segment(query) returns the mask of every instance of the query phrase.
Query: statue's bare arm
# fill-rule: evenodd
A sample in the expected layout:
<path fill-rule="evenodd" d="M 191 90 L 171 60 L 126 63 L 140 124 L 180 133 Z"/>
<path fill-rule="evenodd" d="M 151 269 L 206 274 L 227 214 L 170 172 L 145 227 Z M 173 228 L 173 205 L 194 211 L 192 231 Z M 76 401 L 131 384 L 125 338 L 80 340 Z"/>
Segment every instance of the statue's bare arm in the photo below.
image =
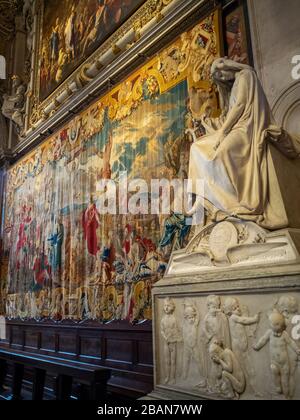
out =
<path fill-rule="evenodd" d="M 269 342 L 272 332 L 271 330 L 268 330 L 265 334 L 253 347 L 254 350 L 259 351 L 261 349 Z"/>
<path fill-rule="evenodd" d="M 247 326 L 255 324 L 259 321 L 259 316 L 258 314 L 252 317 L 240 316 L 235 315 L 232 317 L 235 322 L 243 325 Z"/>

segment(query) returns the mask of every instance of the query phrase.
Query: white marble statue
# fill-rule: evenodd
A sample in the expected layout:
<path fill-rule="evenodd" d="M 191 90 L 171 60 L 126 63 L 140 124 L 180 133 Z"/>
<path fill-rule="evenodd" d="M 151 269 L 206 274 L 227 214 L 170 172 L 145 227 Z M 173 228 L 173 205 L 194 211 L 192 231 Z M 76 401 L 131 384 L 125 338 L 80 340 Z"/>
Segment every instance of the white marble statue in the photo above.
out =
<path fill-rule="evenodd" d="M 299 201 L 294 199 L 300 190 L 300 136 L 292 135 L 275 125 L 271 110 L 255 70 L 249 66 L 220 57 L 211 65 L 211 76 L 218 88 L 222 113 L 218 118 L 211 118 L 206 115 L 199 116 L 198 123 L 206 130 L 206 135 L 199 137 L 193 136 L 194 142 L 190 151 L 189 174 L 189 193 L 195 197 L 194 206 L 185 216 L 193 216 L 205 213 L 204 221 L 196 230 L 196 234 L 184 251 L 172 254 L 166 275 L 216 269 L 216 266 L 250 264 L 262 264 L 292 261 L 300 258 L 300 224 Z M 199 192 L 199 180 L 204 182 L 203 192 Z M 296 229 L 291 238 L 287 229 Z"/>
<path fill-rule="evenodd" d="M 221 57 L 212 64 L 211 73 L 212 77 L 219 89 L 222 112 L 220 118 L 209 118 L 204 115 L 200 120 L 206 131 L 206 135 L 202 137 L 192 145 L 190 156 L 189 178 L 193 181 L 192 193 L 196 193 L 196 180 L 205 180 L 205 189 L 204 206 L 208 213 L 210 220 L 220 221 L 232 216 L 247 221 L 253 221 L 261 227 L 272 230 L 283 228 L 287 226 L 288 222 L 276 195 L 278 184 L 277 176 L 273 167 L 270 162 L 269 144 L 273 143 L 287 158 L 294 159 L 300 157 L 300 141 L 295 137 L 290 136 L 285 131 L 276 127 L 264 92 L 254 69 L 248 66 Z M 199 205 L 203 204 L 202 197 L 198 196 L 195 205 L 190 214 L 194 213 Z"/>
<path fill-rule="evenodd" d="M 19 76 L 12 76 L 13 84 L 13 92 L 14 92 L 11 96 L 6 94 L 3 95 L 2 113 L 5 117 L 14 122 L 17 130 L 18 134 L 22 134 L 24 127 L 25 106 L 26 92 L 26 85 Z"/>
<path fill-rule="evenodd" d="M 300 346 L 295 338 L 293 323 L 298 312 L 300 253 L 300 221 L 299 202 L 300 180 L 300 137 L 295 136 L 276 126 L 267 100 L 256 73 L 251 67 L 224 58 L 215 60 L 210 72 L 220 94 L 221 114 L 217 119 L 198 111 L 200 101 L 192 90 L 191 96 L 193 119 L 187 123 L 187 132 L 192 134 L 194 143 L 191 148 L 189 168 L 190 192 L 195 200 L 191 210 L 185 216 L 205 213 L 203 223 L 195 228 L 195 234 L 186 247 L 172 252 L 164 278 L 154 285 L 153 294 L 154 303 L 171 294 L 176 304 L 176 317 L 174 301 L 170 309 L 162 310 L 162 305 L 155 305 L 160 309 L 154 311 L 154 324 L 156 329 L 156 318 L 167 325 L 170 331 L 176 330 L 176 319 L 183 320 L 182 337 L 183 345 L 179 344 L 175 333 L 169 334 L 171 341 L 163 332 L 162 323 L 160 334 L 154 333 L 159 343 L 156 366 L 157 380 L 154 397 L 175 398 L 173 394 L 192 397 L 243 399 L 272 397 L 272 399 L 299 399 L 299 364 Z M 182 367 L 176 360 L 176 352 L 183 355 Z M 197 189 L 200 180 L 204 181 L 204 192 Z M 243 307 L 239 298 L 230 295 L 231 291 L 243 297 Z M 276 391 L 276 397 L 268 379 L 269 375 Z M 255 334 L 258 328 L 262 336 L 258 341 Z M 196 365 L 200 365 L 201 385 Z M 182 375 L 176 375 L 176 370 L 181 368 Z M 270 316 L 268 308 L 275 308 Z M 171 370 L 172 381 L 168 381 Z"/>
<path fill-rule="evenodd" d="M 190 273 L 214 269 L 221 266 L 235 266 L 286 262 L 300 259 L 300 224 L 299 201 L 294 199 L 300 190 L 300 137 L 293 136 L 275 125 L 267 99 L 254 69 L 248 66 L 223 58 L 214 61 L 211 70 L 211 75 L 219 90 L 222 112 L 219 118 L 211 118 L 205 115 L 199 117 L 198 124 L 205 128 L 206 135 L 197 138 L 194 132 L 194 143 L 191 147 L 189 169 L 189 193 L 194 195 L 195 203 L 185 216 L 193 216 L 205 213 L 204 219 L 186 248 L 172 254 L 166 275 Z M 205 182 L 202 194 L 197 187 L 200 181 Z M 290 235 L 291 228 L 295 231 Z"/>

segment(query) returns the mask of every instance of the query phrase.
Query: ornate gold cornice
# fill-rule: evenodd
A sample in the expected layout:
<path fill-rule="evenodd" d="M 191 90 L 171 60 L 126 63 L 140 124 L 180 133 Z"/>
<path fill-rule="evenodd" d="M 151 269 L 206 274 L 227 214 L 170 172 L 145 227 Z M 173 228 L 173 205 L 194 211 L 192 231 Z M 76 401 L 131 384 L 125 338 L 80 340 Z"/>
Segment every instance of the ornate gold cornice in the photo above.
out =
<path fill-rule="evenodd" d="M 167 6 L 174 0 L 145 0 L 145 3 L 138 9 L 134 15 L 130 18 L 105 42 L 73 73 L 51 94 L 44 100 L 40 102 L 39 77 L 39 61 L 40 43 L 42 35 L 43 0 L 38 0 L 38 6 L 37 8 L 38 12 L 37 32 L 39 35 L 36 44 L 36 50 L 33 73 L 33 99 L 30 106 L 29 128 L 36 128 L 36 124 L 41 120 L 41 114 L 47 115 L 46 111 L 54 103 L 55 99 L 61 96 L 64 92 L 69 91 L 68 86 L 75 82 L 79 90 L 94 79 L 86 72 L 94 65 L 98 71 L 102 70 L 105 66 L 101 61 L 101 57 L 111 49 L 114 57 L 120 54 L 127 46 L 123 49 L 119 47 L 118 43 L 132 28 L 135 34 L 133 43 L 139 40 L 141 36 L 141 32 L 146 25 L 154 18 L 158 17 L 158 21 L 163 18 L 162 11 Z M 50 116 L 51 112 L 47 114 Z"/>

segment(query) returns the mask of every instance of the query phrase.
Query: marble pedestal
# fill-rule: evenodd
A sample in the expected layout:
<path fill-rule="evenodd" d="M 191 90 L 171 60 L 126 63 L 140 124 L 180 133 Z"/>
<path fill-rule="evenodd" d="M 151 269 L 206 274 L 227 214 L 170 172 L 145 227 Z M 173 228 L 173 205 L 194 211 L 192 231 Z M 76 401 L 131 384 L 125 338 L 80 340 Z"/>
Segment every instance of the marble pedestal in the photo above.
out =
<path fill-rule="evenodd" d="M 175 259 L 173 255 L 165 277 L 154 286 L 153 293 L 153 311 L 155 378 L 155 389 L 147 398 L 168 400 L 195 399 L 300 399 L 300 349 L 300 316 L 300 271 L 299 242 L 288 235 L 291 241 L 294 252 L 285 262 L 280 258 L 271 262 L 251 262 L 247 264 L 206 267 L 187 266 L 177 274 L 171 262 Z"/>

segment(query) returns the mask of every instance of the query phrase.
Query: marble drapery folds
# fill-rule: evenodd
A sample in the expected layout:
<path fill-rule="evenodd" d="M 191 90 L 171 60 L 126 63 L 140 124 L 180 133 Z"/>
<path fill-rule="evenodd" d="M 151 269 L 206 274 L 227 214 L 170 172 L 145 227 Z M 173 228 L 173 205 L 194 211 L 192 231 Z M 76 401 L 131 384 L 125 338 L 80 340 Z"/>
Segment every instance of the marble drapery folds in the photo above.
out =
<path fill-rule="evenodd" d="M 278 194 L 279 182 L 271 161 L 270 143 L 280 150 L 283 170 L 286 157 L 293 158 L 299 157 L 299 144 L 297 140 L 275 126 L 267 100 L 255 71 L 249 66 L 225 59 L 217 59 L 212 67 L 212 75 L 219 86 L 223 111 L 221 117 L 214 119 L 203 117 L 202 122 L 206 129 L 207 135 L 203 137 L 192 146 L 190 155 L 189 178 L 194 181 L 198 179 L 205 180 L 205 196 L 206 206 L 213 219 L 220 220 L 233 216 L 245 220 L 253 221 L 262 227 L 273 230 L 289 226 L 282 203 L 278 201 Z"/>

